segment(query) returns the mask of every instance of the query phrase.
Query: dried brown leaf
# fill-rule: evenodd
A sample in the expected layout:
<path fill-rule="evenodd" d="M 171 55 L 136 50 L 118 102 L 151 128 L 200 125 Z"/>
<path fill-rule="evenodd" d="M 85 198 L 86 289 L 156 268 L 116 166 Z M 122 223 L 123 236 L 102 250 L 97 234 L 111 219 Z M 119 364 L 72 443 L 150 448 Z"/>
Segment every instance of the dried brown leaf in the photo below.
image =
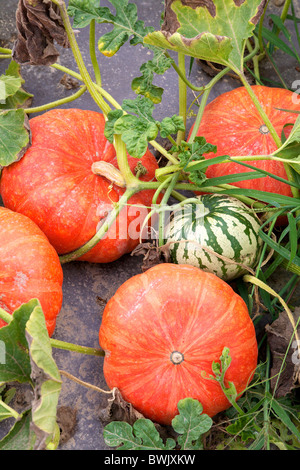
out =
<path fill-rule="evenodd" d="M 56 62 L 59 55 L 59 53 L 54 44 L 54 41 L 63 47 L 69 47 L 69 42 L 57 4 L 53 4 L 51 0 L 19 0 L 19 2 L 16 14 L 17 39 L 14 45 L 12 57 L 17 62 L 21 64 L 40 65 L 50 65 Z"/>
<path fill-rule="evenodd" d="M 274 321 L 271 325 L 267 325 L 266 329 L 273 362 L 271 370 L 271 387 L 274 392 L 276 397 L 283 397 L 292 391 L 295 387 L 299 386 L 300 380 L 300 361 L 298 355 L 298 347 L 297 342 L 294 338 L 294 331 L 291 323 L 285 312 L 281 312 L 277 320 Z M 300 315 L 300 308 L 296 308 L 293 314 L 294 320 L 296 325 Z M 300 328 L 297 327 L 298 333 L 300 333 Z"/>
<path fill-rule="evenodd" d="M 166 245 L 159 247 L 154 244 L 148 242 L 146 243 L 142 243 L 137 246 L 131 253 L 132 256 L 138 256 L 143 255 L 142 271 L 144 272 L 157 264 L 166 263 L 170 262 L 170 258 L 169 245 Z"/>

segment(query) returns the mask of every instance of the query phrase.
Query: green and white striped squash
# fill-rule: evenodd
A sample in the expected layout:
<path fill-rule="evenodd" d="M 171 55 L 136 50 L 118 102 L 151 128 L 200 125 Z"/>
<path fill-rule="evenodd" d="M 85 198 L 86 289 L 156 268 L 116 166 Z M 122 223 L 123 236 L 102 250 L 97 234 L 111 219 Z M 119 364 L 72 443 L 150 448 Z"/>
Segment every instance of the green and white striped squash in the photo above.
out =
<path fill-rule="evenodd" d="M 259 220 L 250 208 L 235 198 L 224 195 L 213 194 L 196 197 L 202 204 L 188 203 L 174 211 L 165 231 L 165 243 L 169 244 L 171 261 L 176 264 L 189 264 L 214 274 L 226 281 L 239 277 L 247 271 L 243 266 L 254 268 L 258 262 L 262 241 L 258 234 L 260 226 Z"/>

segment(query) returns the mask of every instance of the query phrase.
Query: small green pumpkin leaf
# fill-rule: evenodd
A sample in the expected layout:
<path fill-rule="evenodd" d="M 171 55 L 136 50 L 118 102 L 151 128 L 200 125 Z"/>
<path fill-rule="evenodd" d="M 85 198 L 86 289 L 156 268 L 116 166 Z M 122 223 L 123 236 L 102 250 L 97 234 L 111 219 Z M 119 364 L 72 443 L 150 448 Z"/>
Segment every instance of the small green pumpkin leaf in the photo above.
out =
<path fill-rule="evenodd" d="M 115 124 L 114 128 L 115 134 L 122 134 L 122 139 L 125 144 L 130 155 L 136 158 L 141 158 L 145 153 L 147 149 L 149 141 L 155 139 L 157 135 L 158 131 L 157 126 L 155 122 L 150 122 L 146 120 L 141 120 L 136 116 L 131 115 L 127 114 L 118 119 Z"/>
<path fill-rule="evenodd" d="M 244 50 L 246 41 L 252 34 L 265 6 L 265 0 L 246 0 L 242 1 L 236 0 L 214 0 L 214 2 L 207 2 L 201 6 L 194 8 L 182 4 L 180 0 L 171 1 L 164 15 L 173 18 L 175 12 L 175 19 L 165 23 L 169 27 L 160 31 L 150 32 L 144 39 L 145 43 L 166 49 L 170 49 L 197 58 L 214 62 L 237 69 L 242 71 Z"/>
<path fill-rule="evenodd" d="M 185 132 L 185 127 L 184 122 L 182 116 L 174 115 L 171 117 L 166 117 L 161 121 L 160 126 L 160 133 L 162 138 L 166 138 L 170 135 L 175 134 L 180 130 Z"/>
<path fill-rule="evenodd" d="M 31 379 L 34 385 L 34 398 L 32 402 L 32 426 L 36 439 L 34 448 L 37 450 L 45 448 L 50 437 L 54 436 L 56 432 L 56 417 L 58 400 L 61 389 L 61 378 L 56 364 L 52 356 L 52 349 L 43 311 L 40 305 L 35 308 L 26 324 L 26 329 L 25 333 L 29 348 L 31 367 Z"/>
<path fill-rule="evenodd" d="M 23 109 L 0 110 L 0 168 L 7 166 L 21 159 L 28 148 L 31 144 L 31 135 L 28 117 L 27 116 Z"/>
<path fill-rule="evenodd" d="M 105 426 L 103 433 L 103 436 L 106 444 L 111 447 L 118 447 L 119 450 L 167 450 L 175 448 L 175 440 L 168 438 L 166 444 L 164 444 L 153 422 L 149 419 L 139 418 L 132 426 L 126 422 L 114 421 Z"/>
<path fill-rule="evenodd" d="M 123 110 L 130 114 L 125 114 L 114 121 L 114 134 L 122 135 L 122 139 L 125 144 L 130 155 L 136 158 L 141 158 L 145 153 L 147 149 L 149 141 L 155 139 L 158 133 L 158 125 L 152 116 L 154 105 L 152 101 L 145 97 L 138 97 L 137 99 L 133 100 L 128 99 L 123 101 L 122 106 Z M 117 116 L 113 115 L 113 119 Z"/>
<path fill-rule="evenodd" d="M 165 50 L 153 46 L 147 45 L 148 49 L 152 50 L 154 54 L 152 59 L 142 65 L 140 69 L 142 76 L 134 78 L 131 85 L 132 90 L 137 94 L 141 94 L 148 98 L 154 103 L 156 104 L 161 102 L 163 92 L 163 88 L 157 86 L 152 83 L 153 82 L 154 74 L 162 75 L 172 66 L 173 59 L 165 55 Z"/>
<path fill-rule="evenodd" d="M 175 431 L 180 435 L 177 440 L 179 445 L 181 446 L 181 450 L 191 450 L 202 449 L 202 445 L 201 436 L 208 431 L 209 431 L 213 423 L 212 419 L 208 415 L 201 413 L 203 412 L 203 408 L 201 404 L 198 400 L 190 398 L 186 398 L 179 401 L 178 404 L 179 415 L 175 416 L 172 421 L 172 425 Z"/>

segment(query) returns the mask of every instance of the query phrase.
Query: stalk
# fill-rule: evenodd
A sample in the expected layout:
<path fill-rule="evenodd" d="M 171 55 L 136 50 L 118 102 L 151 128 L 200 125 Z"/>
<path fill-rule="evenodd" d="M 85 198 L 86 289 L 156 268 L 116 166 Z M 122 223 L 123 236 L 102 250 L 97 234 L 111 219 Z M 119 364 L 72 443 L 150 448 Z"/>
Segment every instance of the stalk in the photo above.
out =
<path fill-rule="evenodd" d="M 51 338 L 50 337 L 50 342 L 51 346 L 57 349 L 68 350 L 68 351 L 80 353 L 88 355 L 100 356 L 104 357 L 105 356 L 105 352 L 103 350 L 95 348 L 77 345 L 77 344 L 70 343 L 55 339 Z"/>
<path fill-rule="evenodd" d="M 62 99 L 51 102 L 41 106 L 29 108 L 27 108 L 24 110 L 26 114 L 30 114 L 45 111 L 52 108 L 56 107 L 75 100 L 85 93 L 87 89 L 85 85 L 80 87 L 80 88 L 77 92 L 70 96 Z"/>
<path fill-rule="evenodd" d="M 179 94 L 179 114 L 183 119 L 184 125 L 186 128 L 186 121 L 187 99 L 187 86 L 184 80 L 183 81 L 180 75 L 178 80 Z M 179 68 L 182 72 L 182 76 L 183 74 L 185 77 L 185 54 L 180 52 L 179 54 L 178 52 L 178 64 Z M 178 131 L 177 138 L 177 144 L 178 146 L 185 137 L 185 131 Z"/>
<path fill-rule="evenodd" d="M 140 182 L 138 178 L 133 174 L 129 165 L 127 157 L 126 145 L 122 140 L 121 135 L 114 135 L 114 145 L 116 150 L 117 156 L 118 166 L 121 173 L 126 183 L 126 188 L 132 187 L 136 187 Z"/>
<path fill-rule="evenodd" d="M 8 405 L 2 400 L 0 398 L 0 405 L 1 407 L 6 409 L 11 416 L 16 420 L 18 420 L 22 417 L 15 410 Z"/>
<path fill-rule="evenodd" d="M 73 54 L 81 75 L 86 86 L 92 97 L 96 103 L 102 111 L 104 115 L 107 115 L 110 110 L 109 105 L 105 102 L 103 98 L 98 92 L 88 72 L 84 62 L 79 48 L 70 22 L 65 3 L 63 0 L 52 0 L 59 8 L 64 25 L 70 44 Z"/>
<path fill-rule="evenodd" d="M 95 43 L 95 19 L 92 19 L 90 25 L 89 46 L 91 60 L 93 67 L 95 76 L 96 84 L 100 86 L 101 86 L 102 82 L 101 78 L 101 74 L 95 51 L 96 50 Z"/>
<path fill-rule="evenodd" d="M 82 256 L 92 249 L 105 235 L 116 219 L 122 209 L 127 203 L 131 196 L 133 196 L 138 190 L 136 187 L 131 189 L 127 189 L 121 197 L 118 202 L 115 203 L 114 207 L 103 224 L 93 237 L 84 245 L 78 249 L 66 254 L 59 256 L 61 264 L 63 264 L 74 260 Z"/>

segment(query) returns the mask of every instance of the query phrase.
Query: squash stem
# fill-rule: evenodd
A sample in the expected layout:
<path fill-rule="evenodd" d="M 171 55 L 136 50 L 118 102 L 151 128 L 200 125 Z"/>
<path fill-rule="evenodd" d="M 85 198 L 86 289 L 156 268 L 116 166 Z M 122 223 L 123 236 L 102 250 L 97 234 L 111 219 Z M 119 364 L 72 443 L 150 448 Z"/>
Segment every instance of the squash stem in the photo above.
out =
<path fill-rule="evenodd" d="M 132 196 L 140 189 L 136 188 L 131 188 L 126 190 L 117 203 L 115 203 L 114 207 L 103 224 L 101 226 L 94 236 L 84 245 L 78 249 L 66 254 L 64 254 L 59 257 L 61 264 L 69 262 L 79 258 L 85 254 L 93 248 L 105 235 L 109 229 L 115 221 L 120 212 L 127 203 L 131 196 Z"/>
<path fill-rule="evenodd" d="M 184 80 L 179 75 L 178 79 L 179 97 L 179 117 L 180 115 L 183 119 L 184 125 L 186 128 L 186 121 L 187 99 L 187 86 Z M 185 54 L 180 52 L 178 54 L 178 66 L 184 76 L 185 76 Z M 178 131 L 177 136 L 177 145 L 180 145 L 181 141 L 184 140 L 185 136 L 185 131 Z"/>
<path fill-rule="evenodd" d="M 24 109 L 25 113 L 27 114 L 31 114 L 48 110 L 49 109 L 59 106 L 66 103 L 71 102 L 75 100 L 81 96 L 86 92 L 87 88 L 84 84 L 77 92 L 70 96 L 62 99 L 51 102 L 41 106 L 29 108 Z"/>
<path fill-rule="evenodd" d="M 110 110 L 110 106 L 105 102 L 102 96 L 98 93 L 85 65 L 72 28 L 67 11 L 65 3 L 63 0 L 58 0 L 54 1 L 59 7 L 62 19 L 70 44 L 76 62 L 83 80 L 87 87 L 92 97 L 96 103 L 102 111 L 104 115 L 107 115 Z"/>
<path fill-rule="evenodd" d="M 77 344 L 70 343 L 55 339 L 51 338 L 50 339 L 50 343 L 53 348 L 71 351 L 72 352 L 83 353 L 81 354 L 100 356 L 105 356 L 105 352 L 103 350 L 95 348 L 77 345 Z"/>
<path fill-rule="evenodd" d="M 95 76 L 95 80 L 97 85 L 101 86 L 102 83 L 101 76 L 100 68 L 97 60 L 95 50 L 96 50 L 95 43 L 95 19 L 92 19 L 90 24 L 90 28 L 89 45 L 91 61 L 93 66 Z"/>

